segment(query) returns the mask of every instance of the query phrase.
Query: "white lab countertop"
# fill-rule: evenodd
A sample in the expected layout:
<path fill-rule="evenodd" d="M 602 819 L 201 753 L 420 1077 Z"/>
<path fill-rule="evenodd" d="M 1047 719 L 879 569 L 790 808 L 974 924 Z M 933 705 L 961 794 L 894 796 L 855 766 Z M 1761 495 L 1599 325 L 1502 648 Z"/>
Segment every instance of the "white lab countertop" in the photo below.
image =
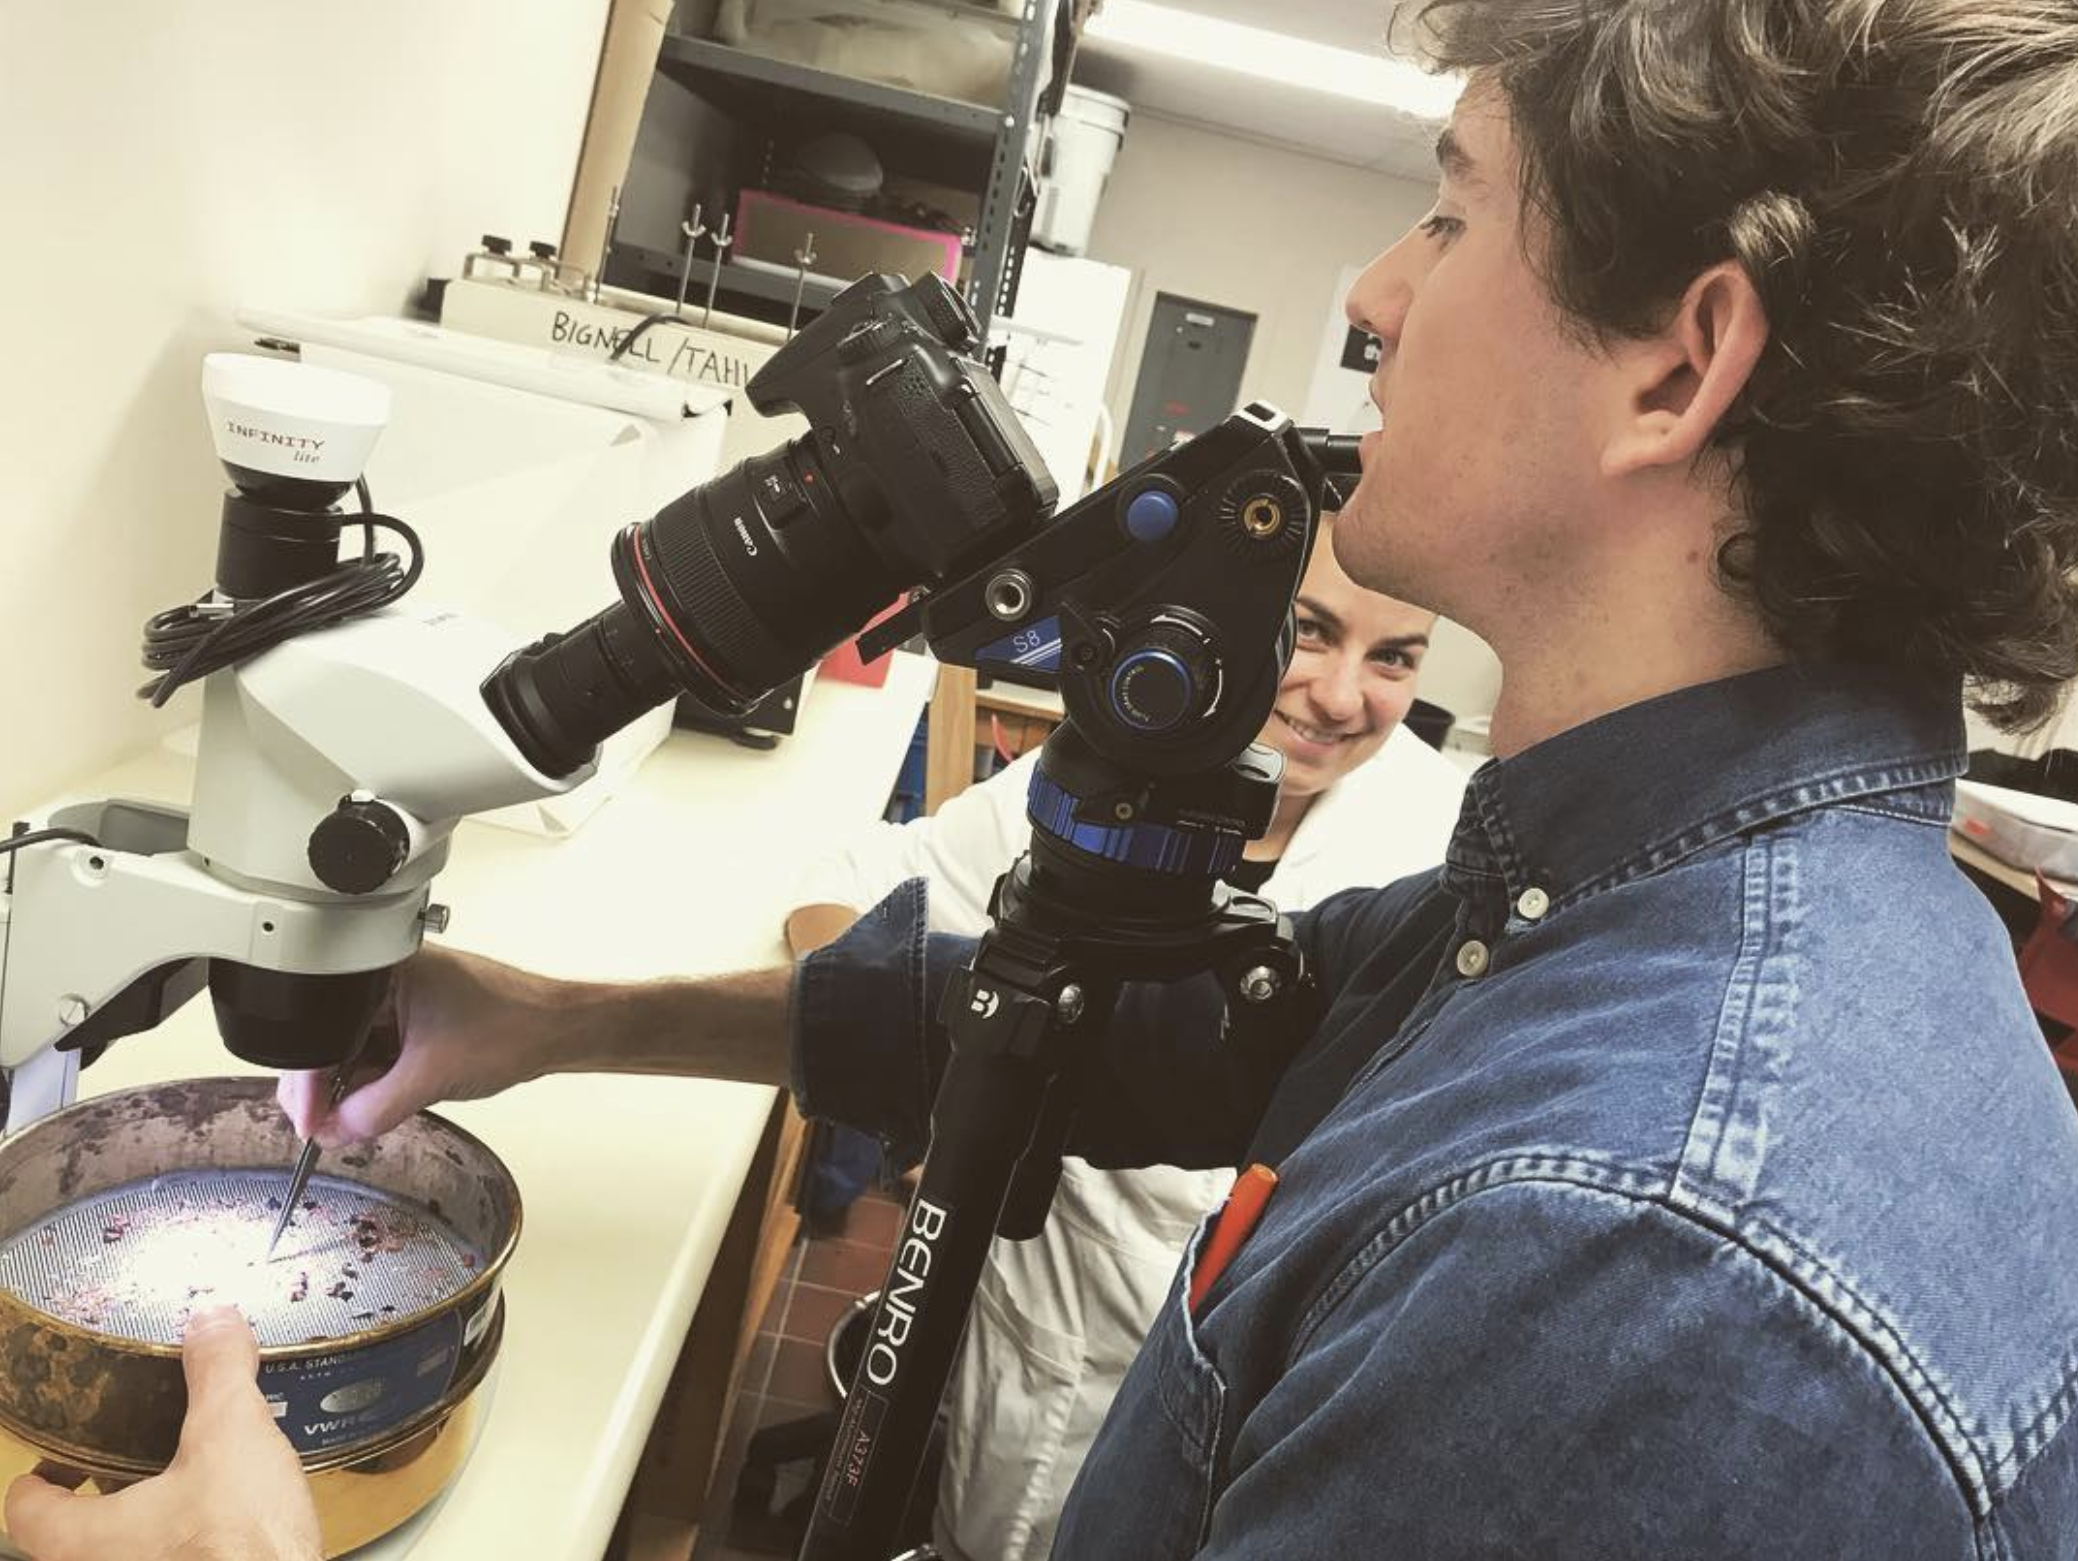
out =
<path fill-rule="evenodd" d="M 511 1167 L 524 1199 L 524 1232 L 505 1279 L 508 1324 L 486 1425 L 476 1450 L 443 1502 L 422 1520 L 356 1553 L 356 1561 L 471 1561 L 502 1554 L 542 1561 L 596 1561 L 603 1553 L 771 1108 L 770 1088 L 650 1077 L 560 1076 L 439 1111 L 484 1140 Z M 463 824 L 433 897 L 454 911 L 447 942 L 550 973 L 591 978 L 638 978 L 769 966 L 785 957 L 780 926 L 795 875 L 814 853 L 880 814 L 934 680 L 935 662 L 899 652 L 883 689 L 815 680 L 796 733 L 765 754 L 713 737 L 675 732 L 575 835 L 558 841 L 476 823 Z M 123 1040 L 81 1078 L 86 1095 L 182 1076 L 256 1072 L 221 1048 L 206 999 L 197 998 L 154 1032 Z M 168 743 L 90 780 L 74 794 L 186 801 L 192 762 Z"/>

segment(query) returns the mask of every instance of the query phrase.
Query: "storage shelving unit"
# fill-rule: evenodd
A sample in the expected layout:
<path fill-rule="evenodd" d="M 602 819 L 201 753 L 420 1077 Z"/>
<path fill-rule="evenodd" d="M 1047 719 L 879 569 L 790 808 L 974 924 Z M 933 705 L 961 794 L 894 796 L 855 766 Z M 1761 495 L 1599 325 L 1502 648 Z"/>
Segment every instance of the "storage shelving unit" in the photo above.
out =
<path fill-rule="evenodd" d="M 770 187 L 780 144 L 831 131 L 851 131 L 870 141 L 889 169 L 967 194 L 977 202 L 977 216 L 967 242 L 965 294 L 982 324 L 1012 306 L 1034 201 L 1035 136 L 1062 0 L 1026 0 L 1018 17 L 959 6 L 958 14 L 1002 28 L 1012 43 L 1006 102 L 994 106 L 935 96 L 763 56 L 750 51 L 675 32 L 664 36 L 655 71 L 698 101 L 704 130 L 685 137 L 723 144 L 640 146 L 631 180 L 646 166 L 691 166 L 704 159 L 704 184 L 727 183 L 730 205 L 744 186 Z M 684 256 L 639 238 L 616 241 L 607 280 L 657 293 L 676 293 Z M 717 296 L 740 311 L 782 320 L 794 297 L 795 278 L 724 263 Z M 689 298 L 702 301 L 715 270 L 712 260 L 700 255 L 689 268 Z M 803 320 L 828 303 L 833 289 L 811 279 L 802 293 Z M 662 132 L 646 118 L 642 134 L 654 141 Z"/>

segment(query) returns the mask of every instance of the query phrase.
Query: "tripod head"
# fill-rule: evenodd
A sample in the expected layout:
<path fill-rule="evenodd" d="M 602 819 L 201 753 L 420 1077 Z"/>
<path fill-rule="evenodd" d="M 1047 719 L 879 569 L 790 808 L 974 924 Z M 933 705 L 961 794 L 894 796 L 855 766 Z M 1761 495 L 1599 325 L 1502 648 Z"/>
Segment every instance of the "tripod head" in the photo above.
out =
<path fill-rule="evenodd" d="M 1302 433 L 1273 408 L 1254 403 L 1186 445 L 1145 461 L 963 577 L 919 596 L 909 609 L 872 630 L 860 647 L 868 656 L 920 630 L 942 661 L 1024 676 L 1053 672 L 1070 720 L 1098 752 L 1132 773 L 1177 777 L 1217 767 L 1247 746 L 1267 718 L 1291 650 L 1289 609 L 1310 553 L 1322 491 L 1354 454 L 1326 435 Z"/>
<path fill-rule="evenodd" d="M 1275 813 L 1283 756 L 1256 742 L 1292 651 L 1291 605 L 1312 546 L 1322 491 L 1355 463 L 1354 442 L 1303 434 L 1270 408 L 1251 405 L 1189 445 L 1144 463 L 965 577 L 924 595 L 868 638 L 882 649 L 920 628 L 941 659 L 993 670 L 1053 671 L 1068 717 L 1043 746 L 1028 801 L 1032 848 L 996 884 L 990 930 L 940 1006 L 953 1051 L 933 1107 L 931 1148 L 853 1386 L 801 1555 L 802 1561 L 880 1561 L 893 1547 L 989 1243 L 1038 1233 L 1051 1203 L 1080 1096 L 1080 1077 L 1124 983 L 1216 973 L 1246 1024 L 1234 1030 L 1274 1031 L 1307 984 L 1288 921 L 1266 902 L 1220 883 Z"/>

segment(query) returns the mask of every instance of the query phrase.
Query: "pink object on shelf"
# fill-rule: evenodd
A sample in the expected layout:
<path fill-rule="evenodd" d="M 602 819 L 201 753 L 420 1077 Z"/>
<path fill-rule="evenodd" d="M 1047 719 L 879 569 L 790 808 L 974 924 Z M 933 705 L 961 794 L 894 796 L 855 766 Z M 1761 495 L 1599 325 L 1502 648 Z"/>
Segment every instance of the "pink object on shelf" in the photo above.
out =
<path fill-rule="evenodd" d="M 846 682 L 872 687 L 885 686 L 891 666 L 891 655 L 881 657 L 870 663 L 862 661 L 855 637 L 825 655 L 820 665 L 819 675 Z M 906 597 L 892 603 L 873 618 L 865 628 L 870 628 L 906 605 Z"/>
<path fill-rule="evenodd" d="M 816 272 L 848 280 L 874 272 L 898 272 L 911 277 L 922 267 L 933 270 L 950 282 L 957 283 L 964 255 L 960 234 L 912 227 L 803 203 L 759 189 L 742 190 L 736 216 L 736 253 L 790 267 L 806 232 L 815 234 Z"/>

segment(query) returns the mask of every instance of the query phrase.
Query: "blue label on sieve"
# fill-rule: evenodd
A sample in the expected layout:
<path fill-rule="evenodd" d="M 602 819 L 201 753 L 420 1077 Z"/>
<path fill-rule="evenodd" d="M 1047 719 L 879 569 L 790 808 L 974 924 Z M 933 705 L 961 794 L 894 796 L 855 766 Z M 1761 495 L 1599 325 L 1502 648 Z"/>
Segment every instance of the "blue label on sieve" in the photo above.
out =
<path fill-rule="evenodd" d="M 315 1453 L 366 1440 L 414 1419 L 437 1405 L 455 1378 L 463 1345 L 463 1318 L 451 1310 L 403 1335 L 383 1342 L 297 1360 L 266 1363 L 259 1373 L 259 1385 L 279 1426 L 298 1453 Z"/>

